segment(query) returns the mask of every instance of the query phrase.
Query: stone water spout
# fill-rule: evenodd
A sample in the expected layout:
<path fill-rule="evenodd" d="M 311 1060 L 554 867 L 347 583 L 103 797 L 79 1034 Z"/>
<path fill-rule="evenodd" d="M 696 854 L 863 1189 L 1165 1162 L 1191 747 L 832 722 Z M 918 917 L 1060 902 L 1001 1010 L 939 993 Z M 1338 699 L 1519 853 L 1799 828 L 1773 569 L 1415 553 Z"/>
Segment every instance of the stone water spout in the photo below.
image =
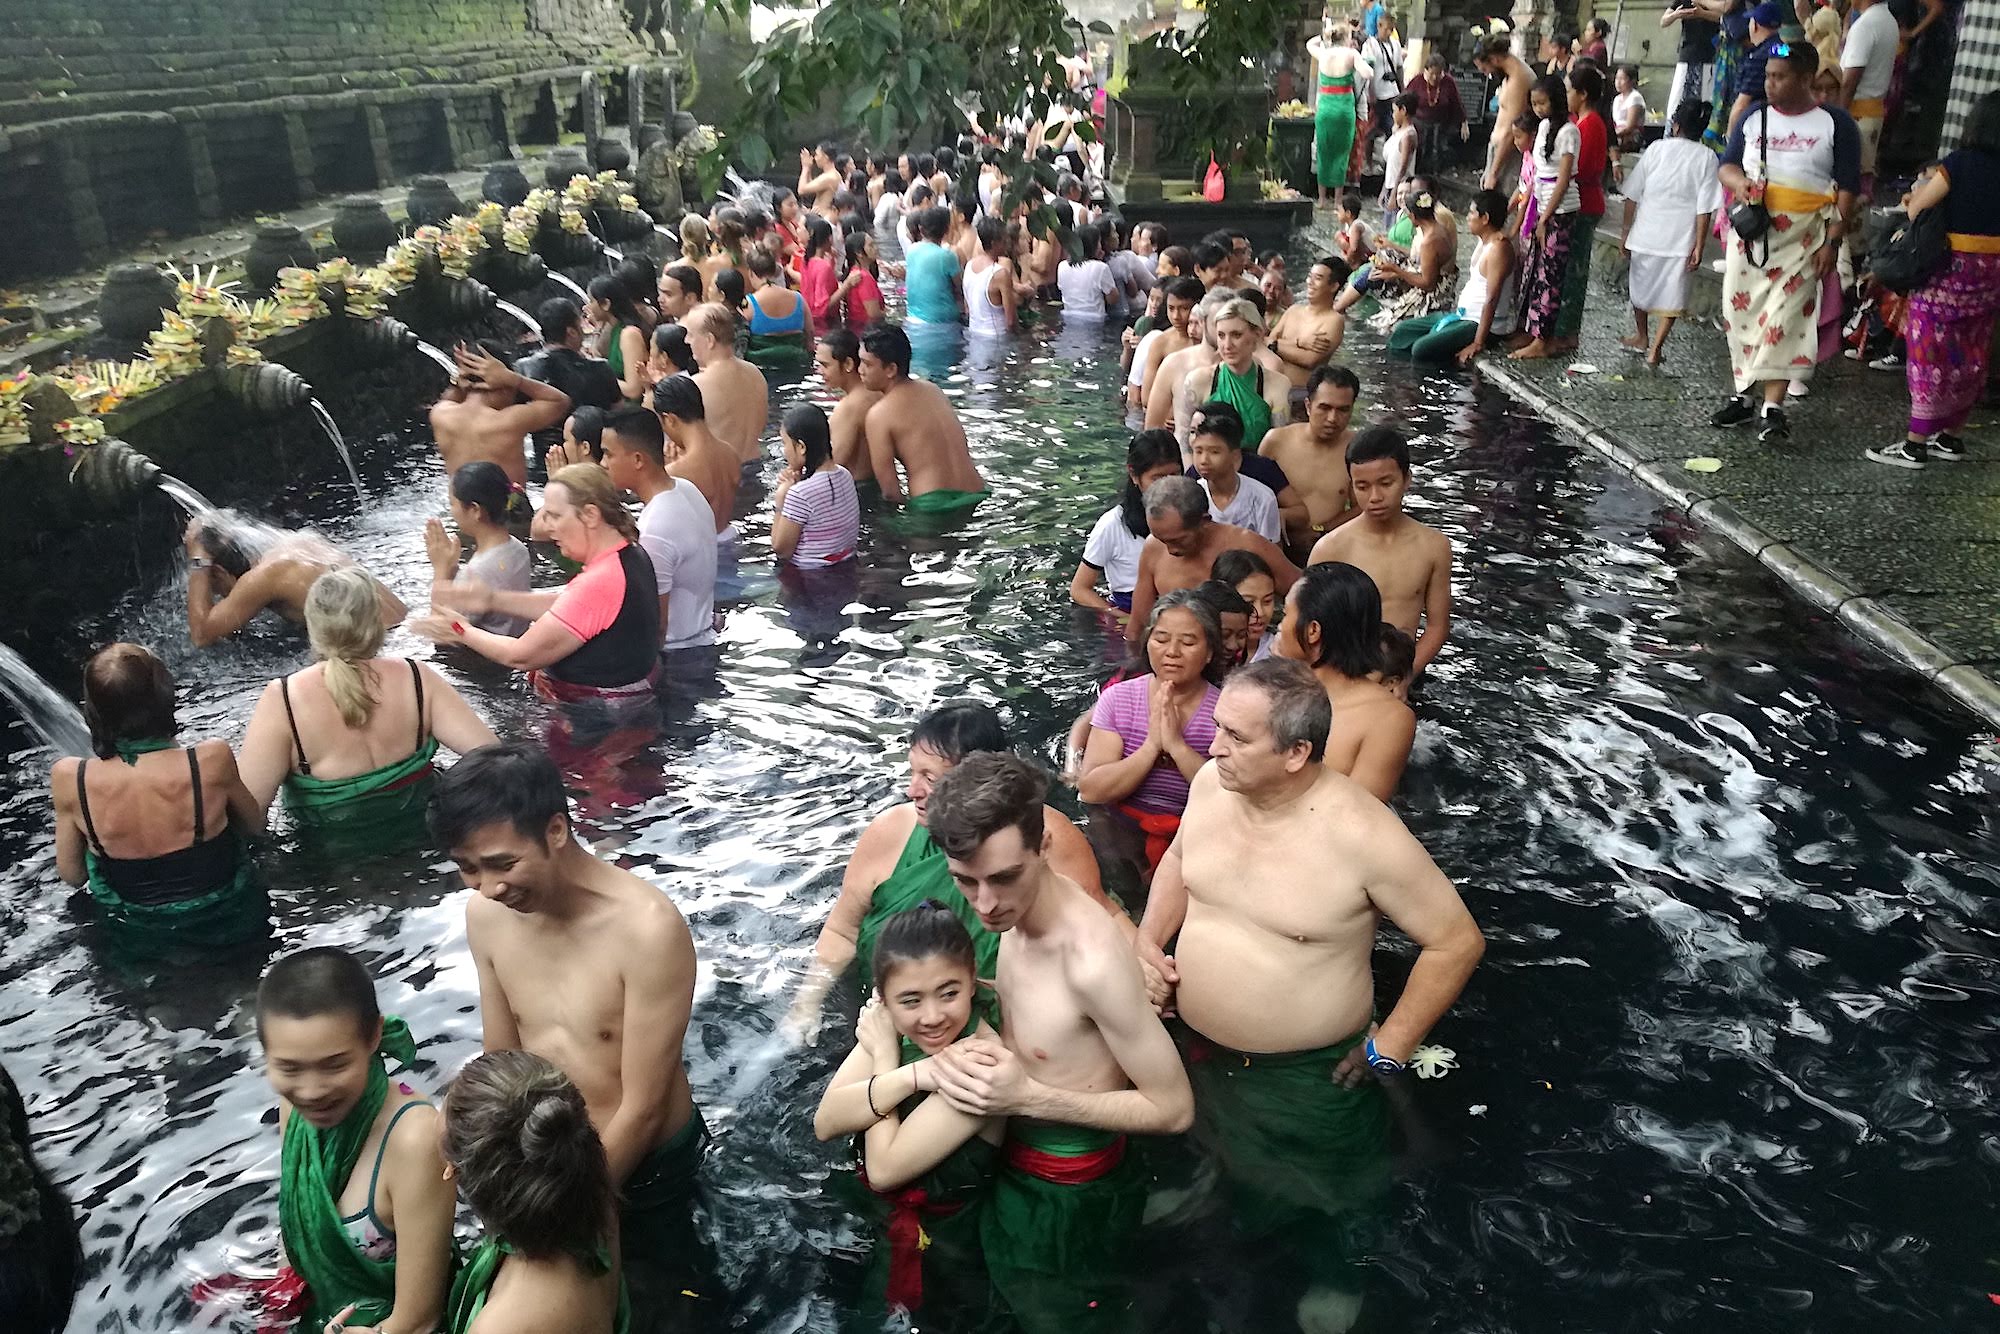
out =
<path fill-rule="evenodd" d="M 157 463 L 122 440 L 107 437 L 81 452 L 70 474 L 71 483 L 80 487 L 97 503 L 108 508 L 157 486 L 164 474 Z"/>
<path fill-rule="evenodd" d="M 275 362 L 259 362 L 246 365 L 225 366 L 219 373 L 219 382 L 226 393 L 258 415 L 272 416 L 305 407 L 313 400 L 312 386 L 294 371 Z"/>

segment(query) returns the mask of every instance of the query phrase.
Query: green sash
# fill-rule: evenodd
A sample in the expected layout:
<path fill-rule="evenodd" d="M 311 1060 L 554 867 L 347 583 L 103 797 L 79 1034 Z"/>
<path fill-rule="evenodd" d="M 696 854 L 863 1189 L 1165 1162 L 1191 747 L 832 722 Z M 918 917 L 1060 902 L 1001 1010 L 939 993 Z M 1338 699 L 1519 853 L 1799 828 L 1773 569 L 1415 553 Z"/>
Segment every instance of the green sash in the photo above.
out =
<path fill-rule="evenodd" d="M 288 774 L 283 783 L 286 807 L 300 826 L 318 829 L 355 828 L 365 831 L 371 846 L 406 845 L 422 836 L 425 813 L 436 776 L 433 763 L 439 745 L 434 737 L 427 737 L 421 747 L 403 760 L 348 778 L 326 779 L 298 773 Z"/>
<path fill-rule="evenodd" d="M 1130 1255 L 1144 1212 L 1146 1189 L 1144 1176 L 1129 1153 L 1118 1165 L 1094 1179 L 1074 1185 L 1049 1181 L 1009 1164 L 999 1172 L 981 1216 L 980 1238 L 993 1286 L 1021 1328 L 1031 1334 L 1059 1334 L 1097 1328 L 1128 1329 L 1132 1307 Z M 1106 1150 L 1119 1136 L 1087 1128 L 1016 1121 L 1009 1124 L 1009 1139 L 1045 1154 L 1077 1159 Z"/>
<path fill-rule="evenodd" d="M 990 981 L 994 977 L 999 941 L 998 935 L 985 928 L 950 876 L 943 849 L 935 843 L 922 823 L 916 825 L 889 876 L 876 889 L 857 935 L 856 963 L 864 980 L 872 975 L 874 950 L 883 924 L 892 916 L 932 898 L 950 909 L 964 923 L 974 942 L 978 978 Z"/>
<path fill-rule="evenodd" d="M 449 1297 L 444 1328 L 446 1334 L 466 1334 L 483 1309 L 493 1283 L 507 1256 L 517 1253 L 513 1246 L 489 1235 L 480 1242 L 458 1274 Z M 614 1330 L 616 1334 L 627 1334 L 630 1323 L 630 1307 L 626 1288 L 621 1276 Z M 601 1249 L 587 1261 L 601 1273 L 610 1269 L 609 1255 Z M 308 1334 L 308 1327 L 302 1323 L 299 1327 L 300 1334 Z"/>
<path fill-rule="evenodd" d="M 945 518 L 966 517 L 991 493 L 987 488 L 972 492 L 942 488 L 907 497 L 906 506 L 911 513 Z"/>
<path fill-rule="evenodd" d="M 358 1104 L 339 1125 L 323 1132 L 294 1111 L 285 1125 L 281 1157 L 280 1226 L 286 1257 L 308 1286 L 309 1306 L 298 1328 L 315 1332 L 349 1303 L 358 1303 L 349 1325 L 374 1326 L 389 1315 L 394 1305 L 395 1260 L 370 1260 L 356 1248 L 341 1219 L 337 1198 L 357 1164 L 360 1152 L 387 1099 L 389 1083 L 383 1059 L 388 1054 L 405 1067 L 414 1061 L 417 1047 L 402 1019 L 390 1015 L 384 1019 L 381 1044 L 371 1060 L 366 1088 Z"/>
<path fill-rule="evenodd" d="M 1270 408 L 1258 390 L 1258 380 L 1264 371 L 1253 363 L 1253 371 L 1241 376 L 1225 364 L 1218 362 L 1211 395 L 1213 399 L 1228 403 L 1236 409 L 1244 424 L 1243 451 L 1255 454 L 1261 441 L 1271 428 L 1272 421 Z"/>
<path fill-rule="evenodd" d="M 742 356 L 744 360 L 763 369 L 784 371 L 806 368 L 812 364 L 802 333 L 770 335 L 749 334 Z"/>
<path fill-rule="evenodd" d="M 113 742 L 116 755 L 130 766 L 135 765 L 137 756 L 143 754 L 178 748 L 177 739 L 170 737 L 161 738 L 137 738 Z"/>

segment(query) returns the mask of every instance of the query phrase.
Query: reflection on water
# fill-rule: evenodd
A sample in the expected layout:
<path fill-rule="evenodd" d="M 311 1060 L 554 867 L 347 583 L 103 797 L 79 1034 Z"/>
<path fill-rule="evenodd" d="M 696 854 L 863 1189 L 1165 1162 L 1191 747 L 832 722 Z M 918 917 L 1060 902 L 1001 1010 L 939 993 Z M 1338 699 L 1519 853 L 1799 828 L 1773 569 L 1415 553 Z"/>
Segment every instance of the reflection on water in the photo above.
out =
<path fill-rule="evenodd" d="M 1985 1203 L 2000 1140 L 1986 1022 L 1995 993 L 1993 755 L 1976 751 L 1963 719 L 1788 601 L 1756 566 L 1687 534 L 1648 497 L 1491 393 L 1371 364 L 1362 411 L 1417 434 L 1417 507 L 1459 544 L 1453 642 L 1417 701 L 1423 724 L 1401 809 L 1488 931 L 1487 962 L 1438 1034 L 1462 1068 L 1411 1090 L 1398 1183 L 1373 1265 L 1361 1329 L 1964 1328 L 1991 1285 Z M 917 713 L 968 694 L 997 703 L 1027 749 L 1049 762 L 1113 650 L 1102 625 L 1065 603 L 1082 536 L 1115 490 L 1123 443 L 1112 338 L 1094 329 L 1044 332 L 1013 344 L 919 351 L 959 408 L 995 494 L 963 533 L 903 539 L 871 520 L 857 570 L 812 584 L 772 577 L 756 505 L 717 675 L 679 680 L 655 730 L 623 734 L 617 755 L 581 751 L 511 677 L 460 659 L 436 659 L 507 732 L 547 738 L 577 777 L 579 815 L 593 844 L 670 892 L 692 921 L 703 964 L 687 1059 L 713 1129 L 705 1225 L 721 1259 L 675 1327 L 832 1330 L 856 1290 L 867 1233 L 828 1187 L 846 1156 L 812 1141 L 809 1113 L 846 1032 L 836 1017 L 826 1047 L 795 1054 L 773 1035 L 855 835 L 899 790 L 902 742 Z M 436 855 L 331 861 L 278 832 L 265 865 L 274 903 L 273 941 L 245 956 L 133 967 L 112 959 L 53 870 L 39 753 L 20 752 L 4 783 L 0 1056 L 22 1081 L 51 1165 L 86 1211 L 92 1269 L 73 1329 L 153 1331 L 189 1318 L 183 1295 L 197 1277 L 267 1263 L 275 1242 L 277 1139 L 250 1032 L 249 995 L 267 953 L 316 942 L 356 949 L 423 1042 L 421 1080 L 430 1088 L 477 1050 L 476 981 L 462 938 L 462 890 Z M 370 500 L 302 489 L 279 505 L 288 526 L 309 523 L 414 600 L 428 581 L 420 521 L 441 509 L 441 470 L 407 435 L 356 444 Z M 264 681 L 304 659 L 300 639 L 266 626 L 206 654 L 186 648 L 179 583 L 162 575 L 91 629 L 161 647 L 181 679 L 188 732 L 237 738 Z M 1242 1282 L 1217 1254 L 1171 1246 L 1153 1251 L 1157 1329 L 1236 1328 Z M 1411 950 L 1393 938 L 1379 960 L 1386 995 L 1400 987 Z M 431 652 L 399 631 L 390 651 Z"/>

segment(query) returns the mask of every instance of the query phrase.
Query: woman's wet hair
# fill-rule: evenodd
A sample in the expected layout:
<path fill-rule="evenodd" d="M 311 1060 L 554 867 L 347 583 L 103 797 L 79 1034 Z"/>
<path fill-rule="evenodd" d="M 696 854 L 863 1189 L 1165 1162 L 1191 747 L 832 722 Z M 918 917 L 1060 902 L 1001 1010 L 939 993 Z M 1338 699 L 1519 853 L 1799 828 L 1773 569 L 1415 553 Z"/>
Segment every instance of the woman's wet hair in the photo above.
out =
<path fill-rule="evenodd" d="M 1672 130 L 1679 137 L 1692 140 L 1700 140 L 1713 115 L 1713 104 L 1707 101 L 1690 98 L 1682 101 L 1675 108 L 1671 117 Z"/>
<path fill-rule="evenodd" d="M 1170 463 L 1178 471 L 1180 464 L 1179 444 L 1171 430 L 1156 428 L 1135 433 L 1128 445 L 1125 476 L 1120 495 L 1121 520 L 1129 533 L 1142 540 L 1150 535 L 1143 492 L 1135 478 Z"/>
<path fill-rule="evenodd" d="M 752 246 L 745 255 L 745 263 L 752 274 L 768 282 L 775 280 L 780 269 L 776 257 L 766 246 Z"/>
<path fill-rule="evenodd" d="M 1415 657 L 1415 640 L 1406 630 L 1385 621 L 1380 628 L 1380 660 L 1377 668 L 1384 680 L 1400 680 L 1409 678 L 1414 671 Z"/>
<path fill-rule="evenodd" d="M 594 462 L 602 459 L 602 434 L 604 426 L 604 411 L 591 405 L 574 408 L 568 420 L 570 434 L 579 442 L 587 447 Z"/>
<path fill-rule="evenodd" d="M 707 221 L 698 214 L 688 213 L 682 217 L 677 229 L 681 244 L 683 259 L 700 259 L 708 257 L 712 252 L 713 238 Z"/>
<path fill-rule="evenodd" d="M 510 480 L 500 465 L 484 460 L 475 460 L 461 465 L 451 478 L 449 485 L 451 496 L 466 507 L 478 510 L 483 521 L 496 525 L 504 525 L 507 506 L 512 493 Z"/>
<path fill-rule="evenodd" d="M 1234 614 L 1248 616 L 1252 610 L 1251 606 L 1235 589 L 1231 583 L 1213 577 L 1195 586 L 1193 591 L 1220 616 Z"/>
<path fill-rule="evenodd" d="M 811 476 L 832 457 L 829 420 L 821 408 L 811 403 L 801 403 L 787 411 L 781 421 L 781 428 L 786 436 L 799 443 L 803 450 L 802 476 Z"/>
<path fill-rule="evenodd" d="M 314 580 L 305 598 L 304 613 L 310 645 L 323 663 L 323 681 L 344 723 L 353 730 L 366 727 L 378 703 L 372 692 L 374 673 L 370 663 L 380 653 L 385 635 L 376 583 L 366 571 L 351 565 L 328 571 Z"/>
<path fill-rule="evenodd" d="M 847 230 L 843 245 L 849 265 L 865 264 L 864 253 L 871 237 L 865 230 Z"/>
<path fill-rule="evenodd" d="M 602 522 L 630 543 L 638 540 L 636 524 L 630 514 L 619 501 L 617 489 L 603 467 L 597 463 L 574 463 L 562 468 L 549 478 L 548 486 L 563 486 L 571 502 L 577 509 L 594 508 L 599 512 Z"/>
<path fill-rule="evenodd" d="M 748 229 L 746 215 L 738 209 L 726 207 L 717 211 L 714 216 L 713 235 L 716 246 L 726 254 L 733 257 L 739 255 Z"/>
<path fill-rule="evenodd" d="M 971 754 L 990 751 L 1003 752 L 1011 748 L 1002 720 L 991 706 L 974 700 L 945 705 L 929 713 L 918 722 L 910 737 L 909 748 L 914 750 L 920 747 L 955 765 Z"/>
<path fill-rule="evenodd" d="M 1233 590 L 1249 578 L 1259 575 L 1275 580 L 1275 575 L 1268 563 L 1257 553 L 1242 549 L 1229 549 L 1218 555 L 1211 566 L 1210 578 L 1228 585 Z"/>
<path fill-rule="evenodd" d="M 637 304 L 625 283 L 612 274 L 601 274 L 590 280 L 586 290 L 592 300 L 602 302 L 619 322 L 642 327 L 642 320 L 637 308 Z"/>
<path fill-rule="evenodd" d="M 643 306 L 656 304 L 659 269 L 649 256 L 634 251 L 618 262 L 611 273 L 622 284 L 635 305 Z"/>
<path fill-rule="evenodd" d="M 713 279 L 722 307 L 733 317 L 747 298 L 747 284 L 740 271 L 732 267 L 719 270 Z"/>
<path fill-rule="evenodd" d="M 501 742 L 473 749 L 447 769 L 439 770 L 428 809 L 428 826 L 436 844 L 448 853 L 464 844 L 478 830 L 497 824 L 507 824 L 523 836 L 542 843 L 554 817 L 568 818 L 568 805 L 560 770 L 541 745 L 527 742 Z"/>
<path fill-rule="evenodd" d="M 265 1021 L 272 1016 L 300 1020 L 335 1014 L 351 1017 L 363 1042 L 374 1039 L 381 1016 L 373 981 L 360 961 L 347 951 L 330 945 L 301 949 L 279 959 L 266 970 L 256 993 L 256 1018 L 260 1042 L 263 1038 Z"/>
<path fill-rule="evenodd" d="M 806 238 L 804 248 L 804 258 L 809 260 L 823 253 L 831 260 L 833 248 L 833 228 L 831 223 L 816 213 L 809 216 L 806 221 Z"/>
<path fill-rule="evenodd" d="M 117 742 L 174 737 L 178 731 L 174 682 L 165 664 L 149 648 L 120 641 L 97 651 L 85 665 L 83 713 L 95 755 L 101 758 L 115 758 Z"/>
<path fill-rule="evenodd" d="M 1213 606 L 1193 588 L 1184 588 L 1162 595 L 1153 606 L 1139 648 L 1146 671 L 1151 672 L 1150 655 L 1146 647 L 1163 616 L 1170 611 L 1181 610 L 1192 616 L 1203 633 L 1207 646 L 1207 659 L 1200 674 L 1212 684 L 1220 685 L 1227 667 L 1219 618 Z"/>
<path fill-rule="evenodd" d="M 216 566 L 232 576 L 240 579 L 255 564 L 251 553 L 214 515 L 199 520 L 199 536 L 202 545 Z"/>
<path fill-rule="evenodd" d="M 1296 586 L 1297 642 L 1317 654 L 1310 666 L 1326 666 L 1351 679 L 1360 679 L 1382 668 L 1381 597 L 1373 578 L 1357 567 L 1343 562 L 1322 562 L 1307 567 Z M 1305 633 L 1313 624 L 1319 626 L 1320 638 L 1316 651 L 1306 644 Z"/>
<path fill-rule="evenodd" d="M 545 1058 L 520 1049 L 486 1053 L 469 1061 L 448 1087 L 444 1100 L 442 1148 L 464 1196 L 488 1231 L 523 1255 L 539 1260 L 566 1256 L 588 1261 L 601 1250 L 611 1223 L 615 1196 L 605 1152 L 584 1100 L 573 1082 Z"/>
<path fill-rule="evenodd" d="M 926 825 L 934 840 L 952 857 L 971 857 L 983 842 L 1008 828 L 1017 828 L 1024 848 L 1040 849 L 1045 831 L 1047 775 L 1037 766 L 1013 754 L 983 752 L 972 755 L 943 775 L 933 787 L 926 809 Z"/>
<path fill-rule="evenodd" d="M 667 321 L 657 326 L 653 333 L 652 345 L 655 352 L 666 357 L 676 372 L 691 375 L 699 370 L 698 362 L 689 345 L 685 328 L 677 322 Z"/>
<path fill-rule="evenodd" d="M 900 965 L 942 956 L 959 965 L 976 980 L 977 966 L 974 944 L 964 923 L 938 900 L 927 898 L 917 905 L 889 916 L 880 929 L 871 962 L 871 974 L 877 995 L 885 995 L 888 975 Z"/>

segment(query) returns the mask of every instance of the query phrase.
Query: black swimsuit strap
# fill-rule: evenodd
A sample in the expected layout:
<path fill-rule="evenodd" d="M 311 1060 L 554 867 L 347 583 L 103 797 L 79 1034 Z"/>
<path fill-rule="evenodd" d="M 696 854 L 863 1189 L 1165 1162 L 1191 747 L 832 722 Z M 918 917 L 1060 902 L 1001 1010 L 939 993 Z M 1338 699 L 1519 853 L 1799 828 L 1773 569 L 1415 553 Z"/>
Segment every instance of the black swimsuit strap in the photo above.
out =
<path fill-rule="evenodd" d="M 303 745 L 297 726 L 292 704 L 289 695 L 288 678 L 280 677 L 279 681 L 281 697 L 294 743 L 300 773 L 310 777 L 310 766 L 304 754 Z"/>
<path fill-rule="evenodd" d="M 193 845 L 198 845 L 203 841 L 205 833 L 205 810 L 203 786 L 194 746 L 189 746 L 186 751 L 190 771 L 193 799 L 194 829 Z"/>
<path fill-rule="evenodd" d="M 419 664 L 414 660 L 406 660 L 411 671 L 415 695 L 417 719 L 417 748 L 421 748 L 428 735 L 424 713 L 424 688 Z"/>
<path fill-rule="evenodd" d="M 89 762 L 87 758 L 80 761 L 77 773 L 77 796 L 82 819 L 89 844 L 102 856 L 108 856 L 96 832 L 89 808 L 85 787 L 85 771 Z"/>

